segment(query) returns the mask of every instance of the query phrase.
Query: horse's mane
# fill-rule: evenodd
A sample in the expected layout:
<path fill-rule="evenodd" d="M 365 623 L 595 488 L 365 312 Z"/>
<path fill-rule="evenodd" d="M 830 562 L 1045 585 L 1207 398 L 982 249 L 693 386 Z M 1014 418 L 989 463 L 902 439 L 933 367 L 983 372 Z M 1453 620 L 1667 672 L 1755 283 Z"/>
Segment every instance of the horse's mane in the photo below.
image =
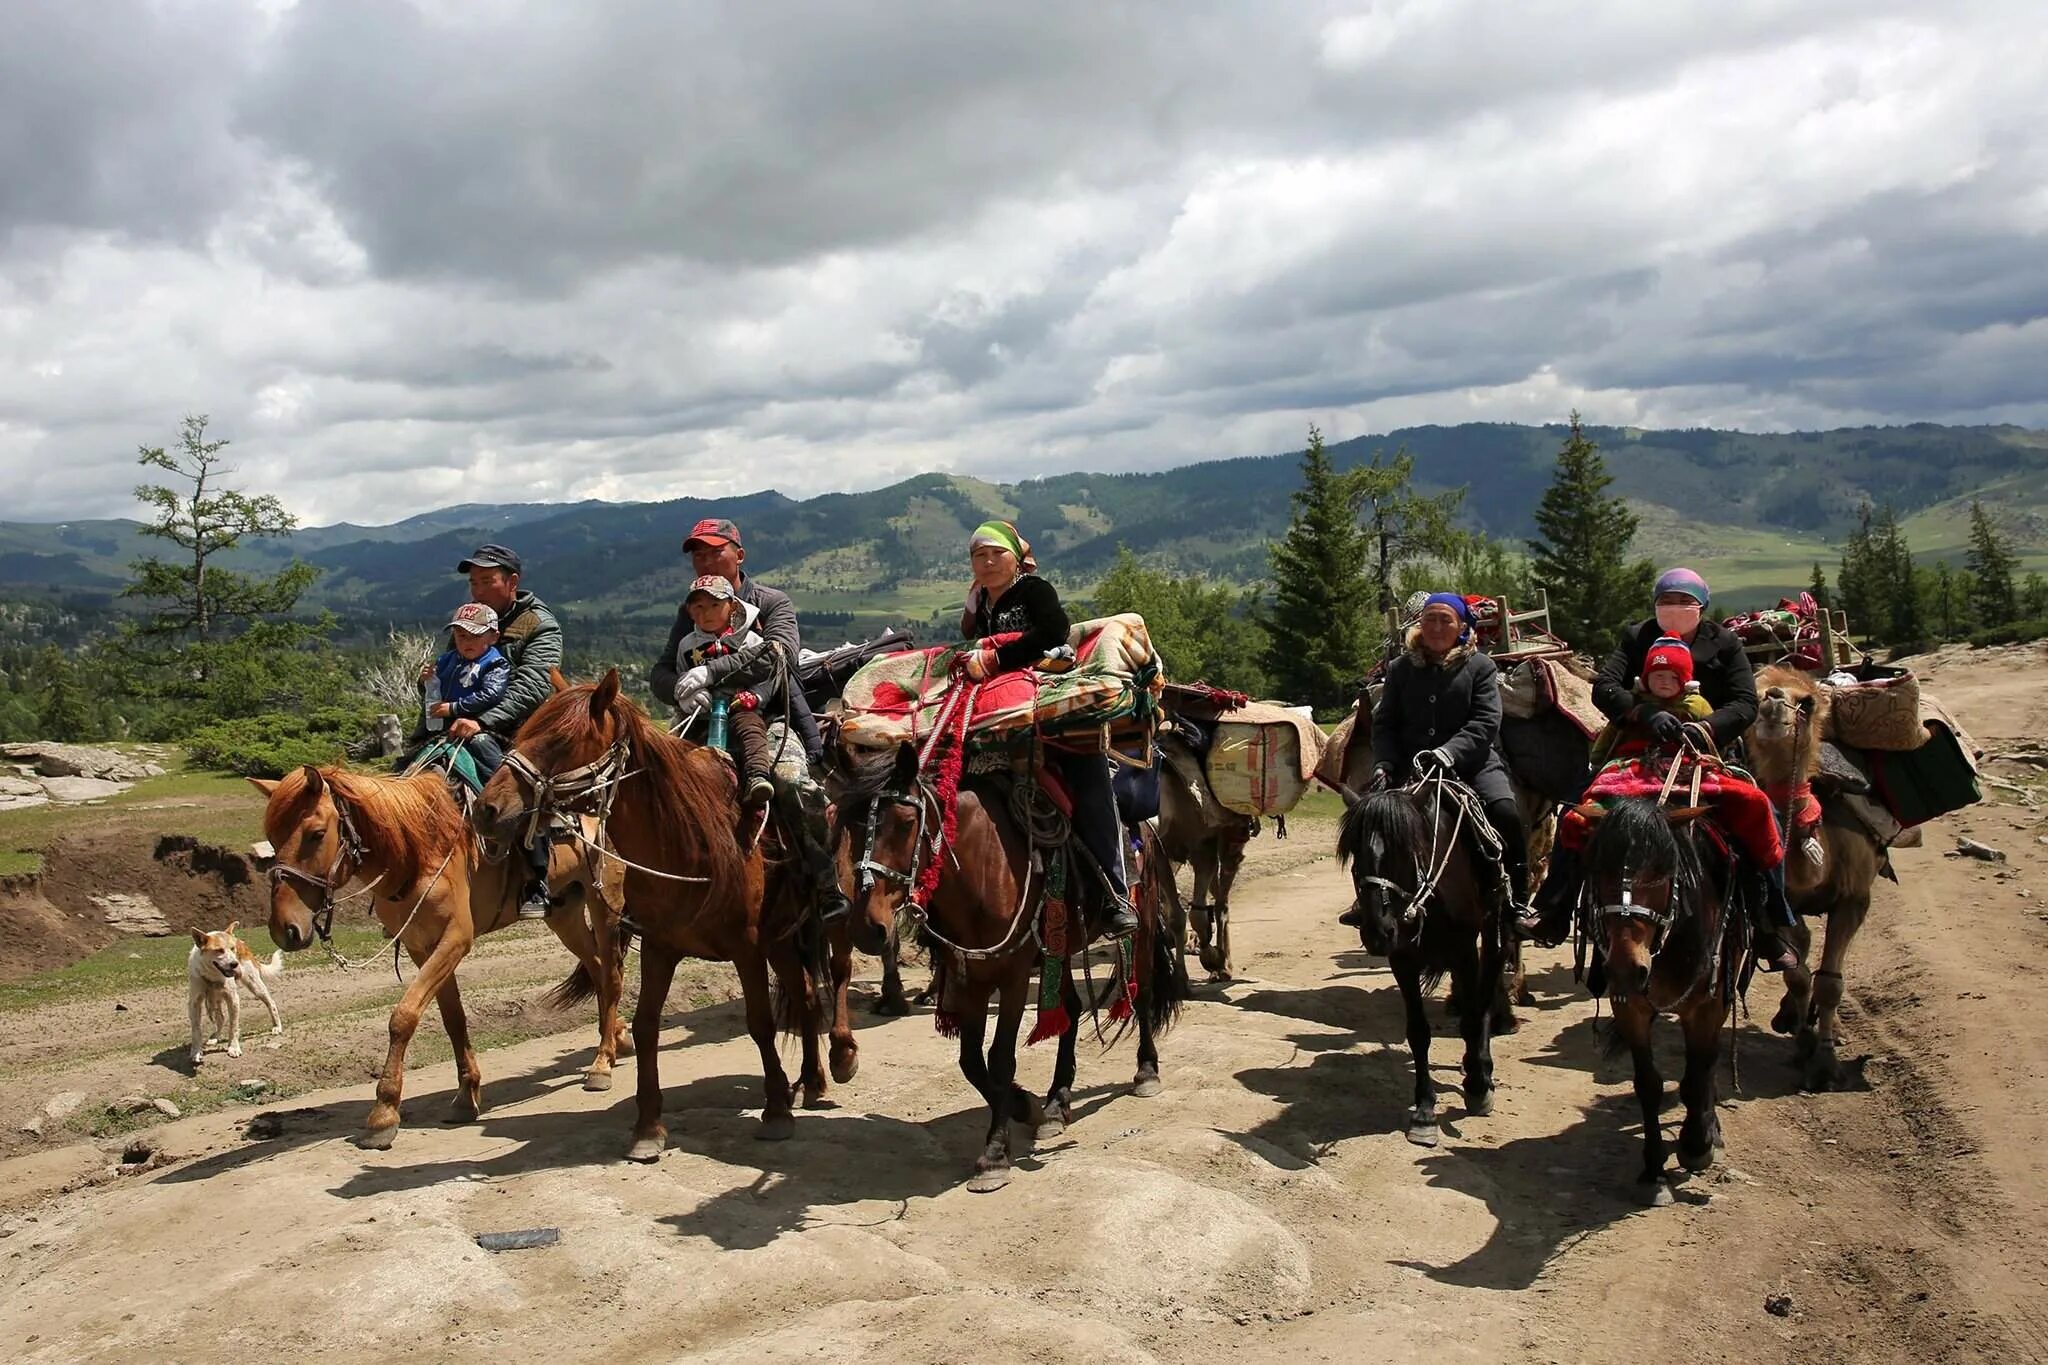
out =
<path fill-rule="evenodd" d="M 1724 895 L 1709 878 L 1696 845 L 1695 823 L 1683 834 L 1674 829 L 1663 806 L 1647 798 L 1626 798 L 1615 803 L 1600 822 L 1587 852 L 1588 877 L 1672 876 L 1675 915 L 1669 932 L 1673 941 L 1692 942 L 1699 952 L 1709 950 L 1705 896 L 1711 891 Z"/>
<path fill-rule="evenodd" d="M 1341 822 L 1337 850 L 1340 865 L 1346 865 L 1363 850 L 1372 835 L 1379 834 L 1388 848 L 1401 847 L 1417 858 L 1425 848 L 1427 833 L 1421 813 L 1413 801 L 1395 790 L 1381 790 L 1348 807 Z"/>
<path fill-rule="evenodd" d="M 743 886 L 743 862 L 737 839 L 731 784 L 725 764 L 713 750 L 673 737 L 623 694 L 615 694 L 604 714 L 631 746 L 630 767 L 641 775 L 619 788 L 623 800 L 638 786 L 650 805 L 649 820 L 669 868 L 708 878 L 707 896 L 713 901 L 740 896 Z M 590 703 L 602 684 L 578 684 L 552 696 L 527 721 L 517 737 L 520 747 L 588 744 L 598 738 Z"/>
<path fill-rule="evenodd" d="M 860 816 L 875 799 L 891 788 L 898 766 L 898 753 L 891 748 L 870 752 L 852 753 L 843 751 L 834 768 L 830 784 L 834 805 L 844 819 Z"/>
<path fill-rule="evenodd" d="M 317 770 L 324 787 L 330 787 L 350 806 L 354 827 L 369 854 L 385 867 L 393 881 L 406 884 L 431 873 L 468 835 L 467 826 L 440 773 L 431 769 L 409 777 L 355 773 L 337 766 Z M 316 797 L 304 767 L 288 772 L 278 783 L 267 813 L 275 813 L 276 819 L 266 818 L 266 835 L 276 843 Z"/>

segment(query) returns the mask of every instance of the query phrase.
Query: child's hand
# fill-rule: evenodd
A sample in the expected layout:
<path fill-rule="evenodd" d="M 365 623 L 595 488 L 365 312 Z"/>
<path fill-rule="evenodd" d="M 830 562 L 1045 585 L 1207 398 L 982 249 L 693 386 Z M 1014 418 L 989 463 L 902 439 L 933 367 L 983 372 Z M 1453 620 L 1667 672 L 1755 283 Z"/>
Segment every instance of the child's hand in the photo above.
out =
<path fill-rule="evenodd" d="M 418 679 L 421 684 L 425 684 L 433 679 L 435 672 L 435 666 L 431 661 L 422 666 Z"/>
<path fill-rule="evenodd" d="M 448 718 L 452 713 L 452 704 L 445 702 L 438 702 L 429 708 L 429 716 L 436 718 Z"/>

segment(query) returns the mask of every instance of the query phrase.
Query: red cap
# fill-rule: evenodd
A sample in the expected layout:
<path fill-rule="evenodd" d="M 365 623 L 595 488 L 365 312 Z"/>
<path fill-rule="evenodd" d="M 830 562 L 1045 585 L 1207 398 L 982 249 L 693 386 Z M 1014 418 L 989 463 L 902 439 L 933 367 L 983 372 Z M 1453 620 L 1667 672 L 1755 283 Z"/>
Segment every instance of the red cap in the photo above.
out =
<path fill-rule="evenodd" d="M 721 518 L 705 518 L 697 522 L 684 542 L 686 552 L 694 543 L 701 542 L 714 546 L 732 545 L 742 546 L 739 528 L 732 521 Z"/>
<path fill-rule="evenodd" d="M 1643 672 L 1646 679 L 1653 672 L 1664 670 L 1677 674 L 1681 684 L 1693 681 L 1694 671 L 1691 649 L 1685 642 L 1669 637 L 1663 637 L 1654 642 L 1646 656 Z"/>

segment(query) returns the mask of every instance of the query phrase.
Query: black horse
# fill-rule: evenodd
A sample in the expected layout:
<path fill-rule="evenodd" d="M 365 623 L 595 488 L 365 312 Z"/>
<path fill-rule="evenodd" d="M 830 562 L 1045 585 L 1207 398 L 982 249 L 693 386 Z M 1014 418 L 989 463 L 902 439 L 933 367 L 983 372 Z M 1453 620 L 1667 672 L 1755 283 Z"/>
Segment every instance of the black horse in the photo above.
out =
<path fill-rule="evenodd" d="M 1340 861 L 1349 863 L 1362 920 L 1359 937 L 1368 951 L 1386 956 L 1403 994 L 1407 1031 L 1416 1074 L 1415 1101 L 1407 1120 L 1408 1141 L 1431 1147 L 1439 1141 L 1435 1086 L 1428 1067 L 1431 1029 L 1425 1005 L 1428 994 L 1447 971 L 1452 977 L 1454 994 L 1465 1001 L 1494 1001 L 1502 986 L 1504 896 L 1496 863 L 1482 850 L 1488 836 L 1476 806 L 1460 802 L 1451 780 L 1432 775 L 1405 789 L 1379 791 L 1361 798 L 1348 791 L 1338 847 Z M 1463 1093 L 1468 1114 L 1483 1117 L 1491 1112 L 1493 1087 L 1490 1039 L 1493 1010 L 1475 1007 L 1459 1014 L 1465 1044 Z"/>
<path fill-rule="evenodd" d="M 1727 911 L 1728 857 L 1701 820 L 1702 808 L 1671 809 L 1649 799 L 1621 799 L 1605 812 L 1589 805 L 1579 812 L 1597 825 L 1587 857 L 1588 937 L 1600 950 L 1599 970 L 1616 1019 L 1609 1047 L 1630 1049 L 1645 1132 L 1645 1161 L 1638 1183 L 1651 1204 L 1667 1204 L 1673 1196 L 1661 1180 L 1668 1152 L 1660 1121 L 1663 1084 L 1651 1047 L 1652 1026 L 1659 1014 L 1679 1019 L 1686 1043 L 1686 1065 L 1680 1088 L 1686 1111 L 1678 1142 L 1679 1161 L 1693 1173 L 1709 1169 L 1722 1139 L 1715 1105 L 1720 1038 L 1747 959 L 1746 916 Z"/>

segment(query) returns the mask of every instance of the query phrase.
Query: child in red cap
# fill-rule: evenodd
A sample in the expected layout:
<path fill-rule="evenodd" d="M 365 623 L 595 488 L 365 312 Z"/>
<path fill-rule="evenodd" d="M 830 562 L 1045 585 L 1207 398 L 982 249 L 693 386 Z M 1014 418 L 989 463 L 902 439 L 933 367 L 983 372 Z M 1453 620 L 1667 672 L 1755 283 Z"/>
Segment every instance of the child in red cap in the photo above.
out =
<path fill-rule="evenodd" d="M 1655 742 L 1665 742 L 1667 737 L 1659 732 L 1667 729 L 1674 738 L 1686 723 L 1705 723 L 1713 711 L 1693 676 L 1692 648 L 1683 641 L 1669 636 L 1657 639 L 1646 654 L 1643 673 L 1634 689 L 1637 704 L 1623 719 L 1610 722 L 1596 739 L 1591 759 L 1596 769 L 1612 759 L 1639 756 Z M 1670 716 L 1671 720 L 1659 721 L 1658 716 Z"/>

